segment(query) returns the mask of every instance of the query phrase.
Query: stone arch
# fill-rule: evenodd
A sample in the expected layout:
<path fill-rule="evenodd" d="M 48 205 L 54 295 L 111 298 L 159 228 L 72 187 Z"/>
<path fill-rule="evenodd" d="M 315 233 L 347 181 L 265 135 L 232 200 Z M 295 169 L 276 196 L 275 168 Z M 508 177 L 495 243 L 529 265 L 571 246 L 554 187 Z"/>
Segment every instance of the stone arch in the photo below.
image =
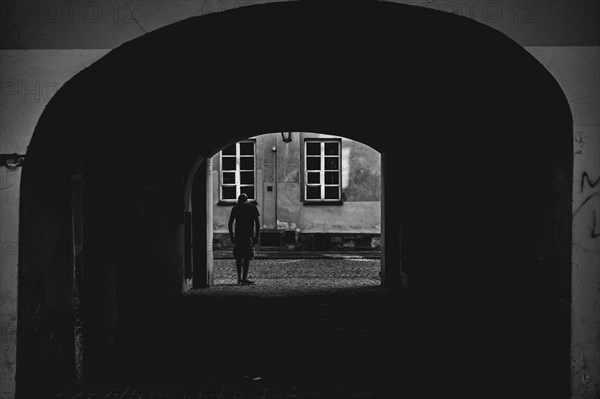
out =
<path fill-rule="evenodd" d="M 83 175 L 83 241 L 87 280 L 85 306 L 88 325 L 102 326 L 148 316 L 136 312 L 144 300 L 163 308 L 163 300 L 180 292 L 183 278 L 182 252 L 185 180 L 196 158 L 214 153 L 222 144 L 270 130 L 325 131 L 366 143 L 383 154 L 385 259 L 390 285 L 399 285 L 401 262 L 412 289 L 432 301 L 450 293 L 460 304 L 479 294 L 473 311 L 497 301 L 507 287 L 536 303 L 568 332 L 568 314 L 556 309 L 556 300 L 570 298 L 572 150 L 572 118 L 564 94 L 552 76 L 526 51 L 503 34 L 468 19 L 418 7 L 369 1 L 319 3 L 306 1 L 253 6 L 190 19 L 157 30 L 117 48 L 65 84 L 44 111 L 28 149 L 21 187 L 19 290 L 19 333 L 17 389 L 23 396 L 31 390 L 53 390 L 75 376 L 74 334 L 69 327 L 50 344 L 42 340 L 28 341 L 27 334 L 48 327 L 73 324 L 72 176 Z M 88 350 L 82 369 L 92 370 L 106 348 L 112 348 L 119 335 L 113 331 Z M 560 341 L 560 355 L 568 354 L 568 341 Z"/>

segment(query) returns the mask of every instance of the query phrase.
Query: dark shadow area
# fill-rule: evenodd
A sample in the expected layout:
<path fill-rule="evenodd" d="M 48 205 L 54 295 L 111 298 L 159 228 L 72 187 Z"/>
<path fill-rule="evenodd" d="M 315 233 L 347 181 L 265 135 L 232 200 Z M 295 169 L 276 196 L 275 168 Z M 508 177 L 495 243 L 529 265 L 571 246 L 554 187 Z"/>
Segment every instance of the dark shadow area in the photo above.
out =
<path fill-rule="evenodd" d="M 372 1 L 324 2 L 300 1 L 248 7 L 186 20 L 120 46 L 66 83 L 47 106 L 36 128 L 23 169 L 21 191 L 17 389 L 19 397 L 47 396 L 74 381 L 73 288 L 71 178 L 83 169 L 83 244 L 84 376 L 88 382 L 98 378 L 136 380 L 213 378 L 224 380 L 251 372 L 278 381 L 270 397 L 283 397 L 298 380 L 309 397 L 328 397 L 339 388 L 351 393 L 355 383 L 378 398 L 403 393 L 457 397 L 567 397 L 569 389 L 569 328 L 572 164 L 572 119 L 564 95 L 554 79 L 529 53 L 502 34 L 468 19 L 417 7 Z M 249 299 L 182 296 L 185 181 L 198 155 L 210 156 L 229 143 L 264 131 L 324 131 L 360 141 L 382 153 L 386 272 L 399 272 L 399 262 L 408 276 L 408 290 L 402 293 L 382 288 L 357 295 Z M 273 324 L 298 336 L 251 334 L 246 328 Z"/>
<path fill-rule="evenodd" d="M 544 372 L 544 378 L 561 375 L 552 366 L 556 360 L 548 347 L 546 327 L 526 319 L 505 321 L 495 318 L 458 319 L 449 317 L 453 310 L 443 306 L 428 309 L 400 293 L 377 287 L 361 290 L 343 289 L 313 295 L 269 297 L 241 297 L 237 294 L 221 297 L 187 295 L 174 306 L 152 309 L 155 321 L 150 330 L 146 324 L 139 331 L 132 325 L 128 343 L 115 348 L 115 361 L 92 381 L 100 381 L 104 388 L 117 380 L 129 387 L 140 386 L 150 392 L 157 382 L 172 385 L 171 393 L 189 390 L 222 397 L 262 397 L 342 398 L 361 397 L 390 398 L 407 391 L 413 397 L 535 397 L 542 398 L 565 397 L 553 389 L 551 380 L 539 385 L 537 373 Z M 260 377 L 260 383 L 250 379 Z M 522 361 L 535 360 L 534 364 Z"/>

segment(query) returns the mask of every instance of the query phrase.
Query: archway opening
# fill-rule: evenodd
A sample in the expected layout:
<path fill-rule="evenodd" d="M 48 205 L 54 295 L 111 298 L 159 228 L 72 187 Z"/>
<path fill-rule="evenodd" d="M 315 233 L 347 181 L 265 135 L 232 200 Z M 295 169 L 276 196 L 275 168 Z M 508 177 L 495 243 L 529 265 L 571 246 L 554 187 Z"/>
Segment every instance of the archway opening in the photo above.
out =
<path fill-rule="evenodd" d="M 195 187 L 186 209 L 191 214 L 187 219 L 191 225 L 185 229 L 190 232 L 186 268 L 187 288 L 215 285 L 234 285 L 236 278 L 229 228 L 230 213 L 238 195 L 244 192 L 260 214 L 259 238 L 255 248 L 256 265 L 252 274 L 273 289 L 280 290 L 279 284 L 286 284 L 288 289 L 293 290 L 296 283 L 303 281 L 297 288 L 330 289 L 334 286 L 375 286 L 381 284 L 381 158 L 379 152 L 359 142 L 337 136 L 316 133 L 294 132 L 289 142 L 283 141 L 281 133 L 262 134 L 228 145 L 211 157 L 197 161 L 199 166 L 192 171 Z M 194 209 L 201 215 L 194 216 Z M 201 227 L 192 227 L 195 222 Z"/>

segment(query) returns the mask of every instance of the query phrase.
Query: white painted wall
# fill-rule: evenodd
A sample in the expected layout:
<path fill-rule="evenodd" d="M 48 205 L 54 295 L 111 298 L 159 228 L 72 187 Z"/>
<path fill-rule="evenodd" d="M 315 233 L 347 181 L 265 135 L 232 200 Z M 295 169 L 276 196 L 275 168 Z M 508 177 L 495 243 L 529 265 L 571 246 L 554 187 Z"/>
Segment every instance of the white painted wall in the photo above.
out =
<path fill-rule="evenodd" d="M 572 252 L 572 321 L 571 357 L 572 373 L 572 398 L 598 398 L 600 390 L 600 139 L 600 47 L 537 47 L 526 49 L 532 54 L 552 73 L 566 94 L 573 115 L 574 145 L 573 195 L 572 207 L 573 211 Z M 590 179 L 581 179 L 586 172 Z"/>

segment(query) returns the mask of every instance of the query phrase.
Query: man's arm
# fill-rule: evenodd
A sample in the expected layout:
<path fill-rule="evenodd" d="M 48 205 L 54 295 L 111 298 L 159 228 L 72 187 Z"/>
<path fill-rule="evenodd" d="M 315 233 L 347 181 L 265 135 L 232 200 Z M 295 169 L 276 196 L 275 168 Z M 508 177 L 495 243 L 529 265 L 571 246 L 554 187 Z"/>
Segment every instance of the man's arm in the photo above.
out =
<path fill-rule="evenodd" d="M 229 219 L 228 224 L 228 228 L 230 236 L 231 241 L 233 242 L 235 239 L 233 228 L 233 223 L 235 218 L 234 213 L 234 208 L 232 208 Z"/>
<path fill-rule="evenodd" d="M 260 228 L 259 213 L 257 212 L 254 218 L 254 223 L 256 232 L 254 238 L 254 244 L 258 243 L 259 238 Z"/>

